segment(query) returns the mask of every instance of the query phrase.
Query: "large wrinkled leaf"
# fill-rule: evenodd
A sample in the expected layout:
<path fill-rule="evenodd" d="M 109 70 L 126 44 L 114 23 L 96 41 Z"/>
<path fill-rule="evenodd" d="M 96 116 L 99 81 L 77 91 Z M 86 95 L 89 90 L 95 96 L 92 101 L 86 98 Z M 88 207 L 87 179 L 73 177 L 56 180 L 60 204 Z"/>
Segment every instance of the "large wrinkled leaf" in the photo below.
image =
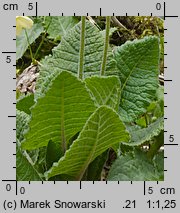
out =
<path fill-rule="evenodd" d="M 137 146 L 142 144 L 147 141 L 150 141 L 154 137 L 159 135 L 160 133 L 164 128 L 164 118 L 160 118 L 155 121 L 155 122 L 151 124 L 146 128 L 141 128 L 136 126 L 130 127 L 128 127 L 128 130 L 131 136 L 131 141 L 126 145 L 133 146 Z"/>
<path fill-rule="evenodd" d="M 84 173 L 88 167 L 89 164 L 97 157 L 112 146 L 119 143 L 123 141 L 129 141 L 129 135 L 119 117 L 112 109 L 105 106 L 102 106 L 95 111 L 90 117 L 87 121 L 77 140 L 75 140 L 70 149 L 66 151 L 65 156 L 60 159 L 58 163 L 54 163 L 53 166 L 45 175 L 47 179 L 56 175 L 65 174 L 72 177 L 76 180 L 80 180 L 83 176 Z"/>
<path fill-rule="evenodd" d="M 85 84 L 69 72 L 63 71 L 56 77 L 52 84 L 47 92 L 44 97 L 40 98 L 37 103 L 32 110 L 32 118 L 30 124 L 30 128 L 28 132 L 25 137 L 26 140 L 23 142 L 22 147 L 27 150 L 36 149 L 40 147 L 47 146 L 48 142 L 51 140 L 60 152 L 64 153 L 68 147 L 68 143 L 69 139 L 82 129 L 87 119 L 94 110 L 95 108 L 94 104 L 90 96 L 85 87 Z"/>
<path fill-rule="evenodd" d="M 106 105 L 111 107 L 116 110 L 118 110 L 119 105 L 120 93 L 120 82 L 118 78 L 119 77 L 114 76 L 104 77 L 93 76 L 89 78 L 84 79 L 88 88 L 91 92 L 92 96 L 95 101 L 95 102 L 98 107 L 102 105 Z"/>
<path fill-rule="evenodd" d="M 139 116 L 146 111 L 147 108 L 154 98 L 155 96 L 158 85 L 159 56 L 159 42 L 158 38 L 153 36 L 149 36 L 144 38 L 145 39 L 130 41 L 126 42 L 125 44 L 117 48 L 115 53 L 115 57 L 119 71 L 120 78 L 121 82 L 121 89 L 120 112 L 121 118 L 126 122 L 131 122 L 135 120 Z"/>
<path fill-rule="evenodd" d="M 40 75 L 38 79 L 37 85 L 36 98 L 47 89 L 53 77 L 57 75 L 62 70 L 66 70 L 74 73 L 78 73 L 79 54 L 80 50 L 80 42 L 81 22 L 74 27 L 70 30 L 68 32 L 63 38 L 61 42 L 57 47 L 53 49 L 53 55 L 47 57 L 41 61 L 42 66 L 40 68 Z M 88 73 L 100 72 L 100 68 L 101 66 L 103 53 L 104 43 L 104 38 L 96 27 L 86 20 L 85 40 L 84 61 L 84 72 Z M 109 49 L 108 56 L 108 63 L 106 67 L 107 70 L 110 70 L 114 68 L 115 64 L 111 51 Z"/>
<path fill-rule="evenodd" d="M 16 60 L 17 60 L 22 57 L 25 52 L 27 49 L 29 45 L 28 42 L 24 29 L 21 34 L 21 35 L 16 37 Z M 29 43 L 32 44 L 40 35 L 43 31 L 43 27 L 42 24 L 38 23 L 39 24 L 34 24 L 32 28 L 30 29 L 25 30 L 27 31 L 28 39 L 29 39 Z"/>
<path fill-rule="evenodd" d="M 17 142 L 16 151 L 16 180 L 19 181 L 37 181 L 42 180 L 38 173 L 35 169 L 34 167 L 28 160 L 21 150 Z"/>
<path fill-rule="evenodd" d="M 51 39 L 61 39 L 61 37 L 65 35 L 69 29 L 70 30 L 73 27 L 79 22 L 77 18 L 78 17 L 68 16 L 53 16 L 49 17 L 46 17 L 45 20 L 46 27 L 48 28 L 48 31 L 47 31 L 49 35 L 47 36 Z"/>
<path fill-rule="evenodd" d="M 114 163 L 111 168 L 108 176 L 108 180 L 113 181 L 156 181 L 163 180 L 163 172 L 164 170 L 161 163 L 161 167 L 157 167 L 155 163 L 147 158 L 147 156 L 145 152 L 138 150 L 133 151 L 135 152 L 126 153 L 123 157 L 123 155 L 118 158 Z"/>
<path fill-rule="evenodd" d="M 22 111 L 16 110 L 16 137 L 19 141 L 20 143 L 24 138 L 24 132 L 27 130 L 29 121 L 30 120 L 30 116 L 24 112 Z"/>

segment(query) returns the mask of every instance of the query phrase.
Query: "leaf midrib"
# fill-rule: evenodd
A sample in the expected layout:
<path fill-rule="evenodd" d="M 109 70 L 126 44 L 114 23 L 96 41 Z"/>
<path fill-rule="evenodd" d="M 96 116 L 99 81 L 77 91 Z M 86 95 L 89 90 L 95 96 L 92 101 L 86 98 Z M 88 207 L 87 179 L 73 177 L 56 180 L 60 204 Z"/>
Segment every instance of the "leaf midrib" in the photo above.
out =
<path fill-rule="evenodd" d="M 61 100 L 62 102 L 61 107 L 62 105 L 61 110 L 61 135 L 62 147 L 63 153 L 65 153 L 67 148 L 66 140 L 65 136 L 64 121 L 64 81 L 62 81 L 62 91 Z"/>
<path fill-rule="evenodd" d="M 97 125 L 98 125 L 98 127 L 96 136 L 94 145 L 92 150 L 91 153 L 90 153 L 88 158 L 82 167 L 82 168 L 79 173 L 77 177 L 76 176 L 76 180 L 78 180 L 78 181 L 82 179 L 83 175 L 85 172 L 88 166 L 91 162 L 95 152 L 97 146 L 99 134 L 99 128 L 100 120 L 101 120 L 99 117 Z M 99 114 L 97 115 L 99 116 Z"/>

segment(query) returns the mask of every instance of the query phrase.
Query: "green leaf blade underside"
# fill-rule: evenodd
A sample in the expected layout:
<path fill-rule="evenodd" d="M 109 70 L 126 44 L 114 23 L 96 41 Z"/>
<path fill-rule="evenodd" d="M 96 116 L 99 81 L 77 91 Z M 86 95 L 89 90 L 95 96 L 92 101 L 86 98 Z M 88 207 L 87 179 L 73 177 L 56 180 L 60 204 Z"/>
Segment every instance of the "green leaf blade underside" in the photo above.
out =
<path fill-rule="evenodd" d="M 16 137 L 19 141 L 20 143 L 24 138 L 24 132 L 27 130 L 29 121 L 30 121 L 30 116 L 24 112 L 19 110 L 16 110 Z"/>
<path fill-rule="evenodd" d="M 129 127 L 127 128 L 131 136 L 131 141 L 128 143 L 126 143 L 127 145 L 132 146 L 137 146 L 142 144 L 147 141 L 149 141 L 154 138 L 154 137 L 159 135 L 160 133 L 164 128 L 164 119 L 163 117 L 156 120 L 156 121 L 151 124 L 146 128 L 138 128 L 137 126 Z"/>
<path fill-rule="evenodd" d="M 73 27 L 79 22 L 77 18 L 78 17 L 68 16 L 52 16 L 50 17 L 45 17 L 45 23 L 47 28 L 49 26 L 48 31 L 47 31 L 49 35 L 48 34 L 48 38 L 53 39 L 61 39 L 61 37 L 65 35 L 68 31 L 69 30 Z M 50 26 L 49 24 L 50 23 Z"/>
<path fill-rule="evenodd" d="M 118 115 L 115 111 L 110 108 L 105 106 L 102 106 L 96 110 L 90 117 L 87 121 L 84 127 L 76 141 L 72 145 L 69 150 L 66 151 L 65 156 L 60 159 L 58 163 L 54 163 L 53 166 L 45 175 L 47 179 L 56 175 L 65 174 L 71 176 L 75 180 L 81 180 L 82 177 L 88 166 L 96 157 L 100 155 L 109 148 L 114 145 L 118 144 L 123 141 L 129 141 L 129 135 L 125 128 L 124 124 L 121 121 Z"/>
<path fill-rule="evenodd" d="M 22 147 L 27 150 L 36 149 L 40 147 L 46 146 L 50 140 L 58 146 L 59 146 L 59 152 L 64 153 L 68 147 L 68 142 L 71 137 L 81 130 L 85 123 L 87 119 L 95 109 L 94 104 L 88 92 L 85 87 L 84 83 L 76 78 L 73 74 L 63 71 L 56 77 L 52 84 L 47 92 L 44 97 L 40 98 L 37 103 L 32 109 L 32 118 L 29 126 L 30 126 L 29 132 L 26 134 L 25 138 L 26 140 L 22 143 Z"/>
<path fill-rule="evenodd" d="M 120 92 L 120 82 L 118 77 L 117 76 L 101 77 L 95 76 L 91 76 L 93 77 L 86 78 L 85 81 L 86 84 L 91 93 L 92 96 L 95 101 L 95 103 L 98 107 L 104 105 L 111 107 L 117 111 L 119 106 Z"/>
<path fill-rule="evenodd" d="M 33 166 L 24 155 L 20 148 L 18 144 L 16 146 L 16 180 L 19 181 L 38 181 L 42 180 L 38 173 Z"/>
<path fill-rule="evenodd" d="M 59 71 L 66 70 L 77 74 L 79 61 L 80 43 L 81 21 L 70 30 L 68 32 L 62 39 L 60 44 L 52 50 L 53 54 L 47 57 L 41 61 L 42 66 L 40 68 L 40 75 L 38 78 L 37 85 L 36 98 L 40 95 L 45 91 L 54 76 L 58 75 Z M 86 21 L 85 39 L 84 62 L 84 73 L 93 73 L 98 71 L 100 74 L 100 69 L 102 60 L 104 43 L 104 39 L 97 28 L 88 21 Z M 115 61 L 113 58 L 112 52 L 109 48 L 108 57 L 108 62 L 105 70 L 110 70 L 114 69 L 115 65 Z"/>
<path fill-rule="evenodd" d="M 26 37 L 25 31 L 23 30 L 21 34 L 21 35 L 16 37 L 16 60 L 17 60 L 22 57 L 25 52 L 27 49 L 29 45 Z M 42 24 L 38 23 L 36 25 L 35 23 L 31 29 L 26 29 L 30 44 L 32 44 L 40 35 L 43 31 L 44 30 Z"/>
<path fill-rule="evenodd" d="M 163 168 L 157 168 L 156 164 L 148 159 L 146 153 L 143 153 L 145 152 L 138 150 L 133 151 L 135 152 L 131 152 L 121 156 L 115 161 L 111 168 L 108 176 L 108 180 L 111 181 L 158 181 L 163 180 Z"/>
<path fill-rule="evenodd" d="M 123 45 L 117 48 L 115 53 L 115 57 L 119 71 L 120 78 L 121 82 L 121 92 L 120 109 L 120 114 L 124 122 L 130 122 L 134 121 L 137 117 L 141 115 L 145 112 L 147 108 L 154 98 L 158 86 L 159 60 L 159 41 L 157 37 L 153 36 L 149 36 L 144 38 L 140 40 L 128 41 Z"/>

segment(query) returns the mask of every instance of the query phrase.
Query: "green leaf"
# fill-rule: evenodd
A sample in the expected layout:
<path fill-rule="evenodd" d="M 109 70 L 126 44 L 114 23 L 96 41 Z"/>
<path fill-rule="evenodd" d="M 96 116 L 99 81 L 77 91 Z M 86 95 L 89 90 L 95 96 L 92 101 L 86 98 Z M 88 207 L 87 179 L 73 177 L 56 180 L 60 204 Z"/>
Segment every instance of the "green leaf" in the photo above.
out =
<path fill-rule="evenodd" d="M 65 174 L 70 176 L 74 178 L 74 180 L 81 180 L 86 170 L 91 162 L 97 157 L 114 145 L 118 144 L 122 141 L 129 141 L 129 135 L 125 128 L 124 124 L 121 121 L 117 113 L 110 108 L 105 106 L 102 106 L 95 111 L 90 117 L 87 121 L 77 140 L 73 143 L 69 150 L 66 151 L 65 156 L 60 159 L 58 163 L 54 163 L 52 168 L 47 172 L 45 173 L 46 179 L 48 179 L 56 175 Z"/>
<path fill-rule="evenodd" d="M 47 146 L 50 140 L 55 143 L 58 148 L 60 153 L 64 153 L 68 147 L 69 139 L 82 129 L 87 119 L 95 109 L 94 104 L 88 92 L 85 87 L 84 83 L 76 78 L 73 74 L 63 71 L 55 78 L 45 96 L 39 99 L 36 105 L 32 109 L 32 118 L 30 124 L 30 128 L 28 132 L 25 137 L 26 139 L 22 145 L 23 149 L 29 150 L 36 149 L 40 147 Z"/>
<path fill-rule="evenodd" d="M 155 154 L 154 160 L 155 161 L 153 161 L 155 166 L 157 169 L 159 173 L 160 175 L 161 173 L 161 179 L 164 180 L 164 151 L 160 151 L 156 156 Z"/>
<path fill-rule="evenodd" d="M 24 112 L 22 111 L 16 110 L 16 137 L 19 141 L 20 143 L 24 138 L 24 132 L 27 130 L 29 121 L 30 120 L 30 116 Z"/>
<path fill-rule="evenodd" d="M 120 92 L 120 82 L 118 78 L 119 77 L 114 76 L 104 77 L 93 76 L 89 78 L 84 79 L 87 86 L 90 91 L 92 96 L 95 101 L 96 106 L 106 105 L 111 107 L 117 111 L 119 106 Z"/>
<path fill-rule="evenodd" d="M 23 111 L 21 111 L 17 109 L 16 112 L 16 139 L 19 143 L 20 145 L 22 141 L 23 141 L 25 133 L 27 132 L 29 121 L 30 123 L 30 115 L 27 114 Z M 39 153 L 39 151 L 38 150 L 34 150 L 25 154 L 28 154 L 29 160 L 30 158 L 32 162 L 35 163 L 38 157 Z M 22 155 L 20 154 L 19 153 L 20 157 L 24 158 L 24 156 L 20 156 Z M 19 152 L 21 152 L 20 149 Z M 18 144 L 17 145 L 18 147 Z"/>
<path fill-rule="evenodd" d="M 38 78 L 37 84 L 36 97 L 40 96 L 40 95 L 46 91 L 52 79 L 59 74 L 60 71 L 66 70 L 74 73 L 78 73 L 79 54 L 80 50 L 80 42 L 81 22 L 74 27 L 70 30 L 68 32 L 62 39 L 61 43 L 57 47 L 53 49 L 53 55 L 47 57 L 41 61 L 42 66 L 40 68 L 40 75 Z M 84 72 L 91 73 L 100 72 L 100 69 L 102 60 L 104 44 L 104 39 L 97 28 L 88 21 L 86 21 L 85 39 L 84 62 Z M 106 67 L 107 70 L 112 70 L 115 66 L 115 62 L 111 51 L 109 48 L 108 57 L 108 63 Z"/>
<path fill-rule="evenodd" d="M 79 22 L 77 18 L 78 17 L 68 16 L 53 16 L 51 17 L 45 17 L 45 23 L 47 28 L 49 26 L 48 31 L 47 31 L 49 35 L 48 34 L 48 38 L 53 39 L 61 39 L 61 37 L 65 35 L 68 31 L 69 30 L 73 27 Z M 49 24 L 50 23 L 50 26 Z"/>
<path fill-rule="evenodd" d="M 157 168 L 154 164 L 154 162 L 149 160 L 145 152 L 138 150 L 133 151 L 135 152 L 126 153 L 123 157 L 123 155 L 118 158 L 114 163 L 111 168 L 108 176 L 108 180 L 111 181 L 159 181 L 163 179 L 162 170 L 162 168 Z"/>
<path fill-rule="evenodd" d="M 115 53 L 115 57 L 119 71 L 120 78 L 121 82 L 121 92 L 120 109 L 119 111 L 122 119 L 126 122 L 133 122 L 136 118 L 144 113 L 149 105 L 153 100 L 155 96 L 158 85 L 159 55 L 159 42 L 158 38 L 153 36 L 149 36 L 144 38 L 140 40 L 128 41 L 123 45 L 117 48 Z"/>
<path fill-rule="evenodd" d="M 38 181 L 42 180 L 38 173 L 33 166 L 28 160 L 21 150 L 17 142 L 16 151 L 16 180 L 19 181 Z"/>
<path fill-rule="evenodd" d="M 25 113 L 30 115 L 31 113 L 30 108 L 35 104 L 34 99 L 34 94 L 31 94 L 26 96 L 22 98 L 21 98 L 17 101 L 16 108 L 17 109 L 21 111 L 24 111 Z"/>
<path fill-rule="evenodd" d="M 146 128 L 140 128 L 137 126 L 127 127 L 128 130 L 131 136 L 131 141 L 126 145 L 133 146 L 137 146 L 143 144 L 144 142 L 152 140 L 155 136 L 159 135 L 160 133 L 164 128 L 164 119 L 163 117 L 158 119 L 153 123 L 151 124 Z"/>
<path fill-rule="evenodd" d="M 21 35 L 16 37 L 16 60 L 17 60 L 23 56 L 23 55 L 27 49 L 29 45 L 27 39 L 24 29 L 22 33 L 21 34 Z M 29 39 L 29 43 L 32 44 L 40 35 L 43 31 L 44 30 L 42 24 L 34 24 L 32 28 L 30 29 L 25 30 L 27 31 L 28 39 Z"/>

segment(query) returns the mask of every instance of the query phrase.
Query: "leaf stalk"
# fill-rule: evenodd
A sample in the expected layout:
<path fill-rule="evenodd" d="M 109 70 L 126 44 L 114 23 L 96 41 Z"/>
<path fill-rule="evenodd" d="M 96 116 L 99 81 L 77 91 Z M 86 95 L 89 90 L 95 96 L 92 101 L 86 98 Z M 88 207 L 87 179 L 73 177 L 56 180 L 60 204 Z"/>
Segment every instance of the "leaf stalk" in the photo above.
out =
<path fill-rule="evenodd" d="M 85 24 L 86 18 L 87 17 L 83 16 L 81 18 L 81 31 L 80 46 L 79 58 L 78 71 L 78 75 L 79 79 L 83 79 L 83 75 L 84 61 L 84 57 L 85 41 Z"/>
<path fill-rule="evenodd" d="M 106 31 L 104 44 L 103 57 L 102 61 L 100 74 L 101 76 L 105 75 L 105 71 L 106 67 L 107 57 L 109 42 L 109 38 L 110 24 L 111 17 L 109 16 L 107 16 L 106 19 Z"/>

